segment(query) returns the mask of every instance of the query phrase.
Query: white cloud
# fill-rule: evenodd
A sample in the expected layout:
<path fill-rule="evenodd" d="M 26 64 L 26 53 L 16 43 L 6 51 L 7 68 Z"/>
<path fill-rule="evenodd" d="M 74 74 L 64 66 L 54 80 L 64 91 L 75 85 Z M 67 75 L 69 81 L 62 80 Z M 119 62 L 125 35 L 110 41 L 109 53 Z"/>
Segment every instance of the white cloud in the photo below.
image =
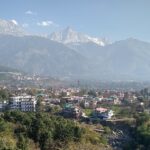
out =
<path fill-rule="evenodd" d="M 30 10 L 27 10 L 25 13 L 25 14 L 30 15 L 36 15 L 37 13 Z"/>
<path fill-rule="evenodd" d="M 17 21 L 13 19 L 14 20 L 11 20 L 12 23 L 16 25 L 18 25 L 18 22 Z"/>
<path fill-rule="evenodd" d="M 52 21 L 46 20 L 47 21 L 38 22 L 37 25 L 40 26 L 44 27 L 53 26 L 58 27 L 58 24 L 56 24 Z"/>

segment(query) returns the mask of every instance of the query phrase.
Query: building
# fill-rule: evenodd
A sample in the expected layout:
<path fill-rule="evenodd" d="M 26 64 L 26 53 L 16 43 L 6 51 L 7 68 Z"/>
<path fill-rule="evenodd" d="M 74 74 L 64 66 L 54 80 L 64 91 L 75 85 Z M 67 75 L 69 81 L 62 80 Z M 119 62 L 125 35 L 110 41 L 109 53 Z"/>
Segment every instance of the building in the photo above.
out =
<path fill-rule="evenodd" d="M 6 100 L 2 101 L 0 103 L 0 111 L 2 111 L 6 110 L 6 108 L 8 104 Z"/>
<path fill-rule="evenodd" d="M 85 108 L 89 108 L 90 104 L 88 100 L 87 102 L 86 99 L 83 103 L 83 107 Z"/>
<path fill-rule="evenodd" d="M 112 119 L 110 118 L 114 115 L 112 110 L 109 110 L 105 108 L 99 107 L 101 108 L 96 108 L 94 114 L 95 117 L 106 120 L 107 119 Z"/>
<path fill-rule="evenodd" d="M 116 105 L 120 105 L 121 104 L 121 100 L 118 100 L 120 99 L 116 96 L 110 96 L 109 98 L 105 98 L 100 102 L 104 104 Z"/>
<path fill-rule="evenodd" d="M 74 106 L 71 104 L 65 104 L 64 109 L 62 111 L 62 115 L 65 117 L 72 118 L 76 118 L 77 119 L 81 117 L 82 115 L 82 111 L 78 106 Z"/>
<path fill-rule="evenodd" d="M 20 110 L 25 112 L 29 112 L 36 111 L 36 100 L 34 96 L 26 95 L 24 96 L 15 96 L 10 98 L 9 103 L 10 109 L 17 110 L 15 109 Z"/>

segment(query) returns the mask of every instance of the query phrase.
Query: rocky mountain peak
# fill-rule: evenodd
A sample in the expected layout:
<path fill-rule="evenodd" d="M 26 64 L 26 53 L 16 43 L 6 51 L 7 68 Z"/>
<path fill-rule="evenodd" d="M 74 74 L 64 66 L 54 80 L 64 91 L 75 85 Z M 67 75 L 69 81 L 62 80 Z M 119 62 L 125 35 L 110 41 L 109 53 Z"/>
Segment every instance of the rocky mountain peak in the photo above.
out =
<path fill-rule="evenodd" d="M 66 29 L 56 32 L 54 32 L 49 36 L 51 40 L 52 40 L 66 44 L 75 43 L 86 43 L 91 42 L 97 44 L 101 46 L 104 46 L 108 44 L 105 39 L 92 37 L 86 34 L 81 33 L 74 30 L 70 27 L 67 27 Z"/>
<path fill-rule="evenodd" d="M 26 34 L 25 33 L 25 32 L 21 26 L 19 25 L 18 24 L 15 20 L 6 20 L 0 19 L 0 34 L 16 35 L 18 36 Z"/>

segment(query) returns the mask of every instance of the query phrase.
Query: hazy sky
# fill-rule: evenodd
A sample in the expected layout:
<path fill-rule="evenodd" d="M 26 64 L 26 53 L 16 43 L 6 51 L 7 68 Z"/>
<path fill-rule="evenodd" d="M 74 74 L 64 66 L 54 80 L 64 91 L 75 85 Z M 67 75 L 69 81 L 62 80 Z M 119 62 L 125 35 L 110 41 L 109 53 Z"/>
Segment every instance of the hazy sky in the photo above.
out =
<path fill-rule="evenodd" d="M 57 30 L 64 28 L 67 26 L 71 26 L 76 30 L 80 32 L 86 33 L 93 36 L 104 37 L 114 40 L 124 39 L 129 37 L 133 37 L 138 38 L 144 40 L 150 41 L 150 0 L 0 0 L 0 18 L 10 20 L 15 19 L 18 23 L 18 24 L 22 25 L 29 31 L 41 33 L 51 32 Z"/>

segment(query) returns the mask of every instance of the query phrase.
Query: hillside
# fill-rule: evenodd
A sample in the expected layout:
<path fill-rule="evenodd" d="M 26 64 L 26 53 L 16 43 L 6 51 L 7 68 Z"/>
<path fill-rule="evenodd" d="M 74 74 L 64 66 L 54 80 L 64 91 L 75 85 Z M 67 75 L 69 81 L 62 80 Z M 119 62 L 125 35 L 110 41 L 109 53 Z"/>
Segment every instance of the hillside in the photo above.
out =
<path fill-rule="evenodd" d="M 105 139 L 98 133 L 70 120 L 65 119 L 61 117 L 55 116 L 53 116 L 47 113 L 25 113 L 17 111 L 12 111 L 10 112 L 5 112 L 3 116 L 0 117 L 0 148 L 3 149 L 7 149 L 12 150 L 16 149 L 27 150 L 51 150 L 49 149 L 58 150 L 77 150 L 81 149 L 92 150 L 104 150 L 105 147 L 107 143 Z"/>
<path fill-rule="evenodd" d="M 78 75 L 82 72 L 83 74 L 88 72 L 88 68 L 87 63 L 88 65 L 88 63 L 87 59 L 76 52 L 74 50 L 70 49 L 62 44 L 52 41 L 48 39 L 36 36 L 26 36 L 20 37 L 16 36 L 4 35 L 0 35 L 0 53 L 2 57 L 1 58 L 0 63 L 9 66 L 19 69 L 22 69 L 27 72 L 32 73 L 57 76 L 69 76 Z"/>
<path fill-rule="evenodd" d="M 59 77 L 64 79 L 68 79 L 105 80 L 120 80 L 124 81 L 129 80 L 137 80 L 135 81 L 144 80 L 149 80 L 150 72 L 150 43 L 131 38 L 129 39 L 119 41 L 103 46 L 101 46 L 91 41 L 82 40 L 78 39 L 78 42 L 70 42 L 65 43 L 57 41 L 51 40 L 47 38 L 39 36 L 23 35 L 23 36 L 4 34 L 0 34 L 0 53 L 1 57 L 0 62 L 1 65 L 7 66 L 21 70 L 28 73 L 42 75 L 46 75 L 54 77 Z M 75 33 L 71 36 L 77 36 L 75 31 L 71 31 L 67 31 Z M 74 37 L 70 38 L 74 41 Z"/>
<path fill-rule="evenodd" d="M 4 66 L 0 66 L 0 81 L 3 80 L 9 80 L 13 79 L 13 75 L 22 74 L 23 72 L 16 69 L 15 69 L 8 67 Z"/>
<path fill-rule="evenodd" d="M 2 66 L 0 64 L 0 72 L 7 72 L 5 73 L 10 72 L 14 73 L 13 72 L 15 73 L 16 72 L 22 72 L 16 69 L 14 69 L 10 67 Z"/>
<path fill-rule="evenodd" d="M 105 47 L 103 49 L 104 54 L 103 55 L 104 60 L 103 60 L 102 64 L 105 64 L 105 67 L 101 66 L 105 71 L 111 73 L 109 74 L 114 75 L 114 78 L 126 79 L 126 80 L 130 79 L 135 80 L 149 80 L 150 70 L 150 43 L 145 42 L 138 40 L 130 38 L 130 39 L 119 41 Z"/>

